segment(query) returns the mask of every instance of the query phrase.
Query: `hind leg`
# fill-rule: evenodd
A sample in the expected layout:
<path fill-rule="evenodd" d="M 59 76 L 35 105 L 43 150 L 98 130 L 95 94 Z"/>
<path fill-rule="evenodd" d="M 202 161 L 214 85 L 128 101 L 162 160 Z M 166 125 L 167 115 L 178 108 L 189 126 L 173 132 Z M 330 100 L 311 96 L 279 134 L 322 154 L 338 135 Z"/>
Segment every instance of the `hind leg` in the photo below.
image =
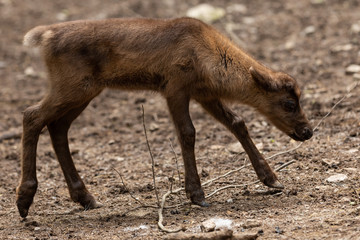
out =
<path fill-rule="evenodd" d="M 68 125 L 77 117 L 86 106 L 89 101 L 99 93 L 100 93 L 101 89 L 96 92 L 89 94 L 82 92 L 74 87 L 72 89 L 74 93 L 72 97 L 64 98 L 64 93 L 55 91 L 51 89 L 49 94 L 38 104 L 30 107 L 24 111 L 23 120 L 22 150 L 21 161 L 21 179 L 16 191 L 16 203 L 21 217 L 25 218 L 28 214 L 28 210 L 33 201 L 34 196 L 36 192 L 38 184 L 36 174 L 36 157 L 37 145 L 40 133 L 43 128 L 51 123 L 52 123 L 56 126 L 62 125 L 54 123 L 58 120 L 61 122 L 69 122 Z M 59 138 L 54 136 L 56 144 L 58 142 L 64 142 L 64 137 L 60 137 L 61 140 L 56 140 Z M 50 134 L 59 132 L 58 130 L 54 130 L 50 128 Z M 61 145 L 60 149 L 63 149 L 64 143 Z M 71 164 L 66 163 L 65 167 Z M 62 154 L 61 159 L 65 158 Z M 66 90 L 70 88 L 62 88 Z M 64 135 L 63 133 L 59 135 Z M 67 145 L 67 140 L 65 142 Z"/>
<path fill-rule="evenodd" d="M 79 203 L 86 209 L 91 209 L 95 208 L 99 206 L 96 202 L 93 196 L 89 193 L 79 175 L 76 169 L 71 156 L 69 148 L 68 139 L 68 131 L 72 122 L 79 116 L 81 112 L 85 109 L 89 102 L 88 102 L 80 106 L 71 110 L 62 117 L 52 122 L 47 125 L 51 138 L 52 142 L 56 155 L 61 167 L 68 186 L 69 192 L 72 200 Z"/>
<path fill-rule="evenodd" d="M 47 123 L 59 117 L 66 109 L 63 104 L 56 104 L 55 97 L 49 94 L 39 103 L 26 109 L 23 114 L 23 127 L 22 142 L 21 165 L 21 179 L 16 191 L 16 203 L 21 217 L 25 218 L 28 214 L 28 210 L 33 201 L 33 198 L 36 192 L 38 184 L 36 174 L 36 157 L 37 145 L 40 133 Z"/>
<path fill-rule="evenodd" d="M 16 190 L 17 198 L 16 203 L 21 217 L 25 218 L 28 214 L 28 210 L 33 201 L 33 198 L 36 192 L 37 188 L 36 165 L 36 154 L 38 138 L 41 131 L 45 125 L 44 121 L 41 118 L 40 109 L 42 104 L 38 104 L 28 108 L 24 111 L 23 116 L 23 127 L 22 142 L 21 165 L 21 178 L 20 183 Z"/>

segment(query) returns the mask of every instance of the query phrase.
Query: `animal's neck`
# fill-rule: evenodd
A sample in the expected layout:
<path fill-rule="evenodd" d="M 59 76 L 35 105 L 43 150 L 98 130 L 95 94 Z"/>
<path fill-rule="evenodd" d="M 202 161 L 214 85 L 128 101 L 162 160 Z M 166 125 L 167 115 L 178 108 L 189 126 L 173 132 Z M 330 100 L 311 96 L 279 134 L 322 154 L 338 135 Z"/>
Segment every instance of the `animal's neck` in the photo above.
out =
<path fill-rule="evenodd" d="M 215 64 L 214 73 L 215 76 L 214 81 L 218 82 L 219 87 L 223 93 L 223 98 L 230 100 L 239 101 L 252 106 L 257 107 L 260 93 L 256 84 L 251 76 L 249 71 L 250 67 L 267 71 L 272 71 L 259 63 L 253 58 L 238 47 L 229 41 L 223 41 L 217 49 L 217 60 Z"/>

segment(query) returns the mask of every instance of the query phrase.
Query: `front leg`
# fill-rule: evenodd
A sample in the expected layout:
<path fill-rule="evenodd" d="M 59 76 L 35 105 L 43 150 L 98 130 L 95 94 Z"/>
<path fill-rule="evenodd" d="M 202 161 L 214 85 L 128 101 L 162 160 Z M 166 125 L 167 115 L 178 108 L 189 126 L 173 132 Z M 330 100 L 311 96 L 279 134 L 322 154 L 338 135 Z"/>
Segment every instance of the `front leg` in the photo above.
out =
<path fill-rule="evenodd" d="M 185 170 L 185 190 L 188 198 L 190 198 L 193 203 L 202 206 L 209 206 L 205 201 L 204 193 L 200 183 L 200 180 L 197 169 L 194 151 L 195 139 L 195 129 L 192 123 L 189 113 L 189 102 L 190 98 L 181 93 L 174 96 L 167 98 L 167 102 L 169 109 L 171 115 L 177 132 L 178 137 L 181 147 Z"/>
<path fill-rule="evenodd" d="M 220 100 L 215 99 L 210 101 L 199 101 L 200 104 L 215 118 L 229 129 L 236 137 L 240 142 L 248 155 L 256 173 L 261 182 L 262 182 L 267 186 L 275 188 L 283 188 L 282 184 L 278 181 L 277 177 L 266 161 L 260 153 L 251 139 L 244 121 L 222 103 Z"/>

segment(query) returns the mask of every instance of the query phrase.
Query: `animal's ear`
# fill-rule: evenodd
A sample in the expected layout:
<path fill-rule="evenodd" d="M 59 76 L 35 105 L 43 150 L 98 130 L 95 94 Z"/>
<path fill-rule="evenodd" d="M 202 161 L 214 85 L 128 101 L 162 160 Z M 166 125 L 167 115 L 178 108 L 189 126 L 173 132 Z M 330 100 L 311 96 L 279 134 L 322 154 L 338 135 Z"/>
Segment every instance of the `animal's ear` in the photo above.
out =
<path fill-rule="evenodd" d="M 256 69 L 255 68 L 251 66 L 249 69 L 249 71 L 252 77 L 257 84 L 262 88 L 267 91 L 278 91 L 278 86 L 276 82 L 271 76 L 268 72 L 262 70 Z"/>

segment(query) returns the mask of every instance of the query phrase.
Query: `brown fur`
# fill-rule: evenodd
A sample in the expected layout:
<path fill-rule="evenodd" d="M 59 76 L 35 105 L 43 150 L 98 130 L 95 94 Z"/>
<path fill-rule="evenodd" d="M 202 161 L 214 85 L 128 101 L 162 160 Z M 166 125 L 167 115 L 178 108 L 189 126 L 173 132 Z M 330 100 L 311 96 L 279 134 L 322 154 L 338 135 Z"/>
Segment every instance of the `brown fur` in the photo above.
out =
<path fill-rule="evenodd" d="M 204 195 L 196 167 L 194 151 L 195 133 L 189 114 L 189 101 L 194 98 L 212 115 L 229 129 L 239 140 L 248 154 L 258 176 L 263 183 L 272 187 L 282 187 L 274 173 L 251 141 L 244 122 L 222 103 L 223 100 L 237 101 L 254 107 L 267 117 L 282 131 L 297 140 L 306 140 L 312 136 L 311 128 L 299 104 L 300 90 L 295 80 L 286 74 L 274 71 L 259 63 L 212 27 L 190 17 L 170 20 L 142 19 L 112 19 L 96 21 L 77 21 L 37 27 L 29 31 L 24 38 L 24 45 L 41 47 L 49 75 L 50 87 L 48 93 L 40 103 L 27 109 L 24 113 L 24 131 L 22 139 L 22 171 L 21 182 L 17 189 L 17 205 L 21 216 L 26 217 L 37 187 L 35 167 L 36 145 L 42 127 L 48 127 L 56 154 L 65 176 L 72 199 L 87 208 L 97 207 L 96 201 L 86 189 L 75 168 L 68 148 L 67 133 L 72 121 L 78 116 L 91 100 L 105 88 L 115 88 L 127 90 L 150 90 L 159 92 L 165 97 L 179 137 L 185 166 L 185 186 L 188 197 L 195 203 L 205 207 Z"/>

